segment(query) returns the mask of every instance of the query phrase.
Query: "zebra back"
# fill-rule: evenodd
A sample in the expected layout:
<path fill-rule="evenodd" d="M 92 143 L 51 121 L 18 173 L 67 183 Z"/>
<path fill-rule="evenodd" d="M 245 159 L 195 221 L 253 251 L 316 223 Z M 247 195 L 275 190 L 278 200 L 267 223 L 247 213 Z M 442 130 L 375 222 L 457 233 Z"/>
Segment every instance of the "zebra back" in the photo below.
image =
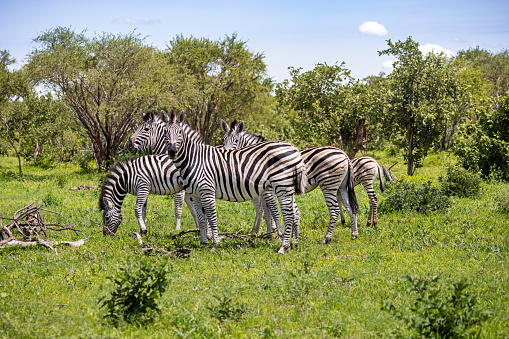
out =
<path fill-rule="evenodd" d="M 383 180 L 385 174 L 381 166 L 374 158 L 367 156 L 361 156 L 353 159 L 352 162 L 354 170 L 355 176 L 355 185 L 358 185 L 360 182 L 364 186 L 371 186 L 375 183 L 377 176 L 380 181 L 380 189 L 382 193 L 385 189 L 385 184 Z"/>

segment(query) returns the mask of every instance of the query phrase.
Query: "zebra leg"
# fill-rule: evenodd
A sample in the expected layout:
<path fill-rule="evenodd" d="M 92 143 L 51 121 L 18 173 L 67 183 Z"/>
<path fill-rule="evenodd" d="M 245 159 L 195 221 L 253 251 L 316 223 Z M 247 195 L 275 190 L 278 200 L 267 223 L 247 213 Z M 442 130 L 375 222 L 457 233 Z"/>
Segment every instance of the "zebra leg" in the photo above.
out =
<path fill-rule="evenodd" d="M 341 197 L 337 196 L 337 191 L 322 189 L 322 192 L 324 196 L 329 213 L 330 218 L 329 223 L 325 237 L 321 242 L 323 244 L 329 243 L 332 238 L 333 232 L 335 228 L 337 221 L 338 213 L 341 209 L 340 205 Z M 345 191 L 346 193 L 346 188 Z M 346 208 L 346 203 L 345 206 Z"/>
<path fill-rule="evenodd" d="M 298 241 L 300 224 L 300 220 L 301 214 L 295 201 L 295 197 L 293 196 L 294 202 L 293 200 L 294 220 L 294 225 L 292 231 L 292 235 L 294 242 L 295 247 L 299 246 L 298 245 Z"/>
<path fill-rule="evenodd" d="M 255 221 L 253 226 L 251 232 L 255 234 L 259 232 L 259 228 L 261 223 L 262 215 L 262 208 L 261 197 L 258 197 L 254 199 L 253 198 L 252 202 L 255 209 Z"/>
<path fill-rule="evenodd" d="M 197 198 L 192 199 L 194 198 L 190 195 L 191 194 L 185 193 L 184 201 L 185 201 L 188 207 L 190 212 L 192 215 L 195 222 L 196 228 L 200 228 L 200 219 L 199 221 L 197 210 L 195 206 L 195 201 Z M 207 239 L 211 239 L 212 238 L 212 234 L 209 227 L 207 225 L 206 233 L 207 231 Z M 200 213 L 202 214 L 204 222 L 206 223 L 206 218 L 203 210 L 201 206 L 201 200 L 200 203 Z"/>
<path fill-rule="evenodd" d="M 181 220 L 183 205 L 185 197 L 185 191 L 181 191 L 173 195 L 174 199 L 174 210 L 176 222 L 175 223 L 175 230 L 178 231 L 181 229 Z"/>
<path fill-rule="evenodd" d="M 280 249 L 277 253 L 284 254 L 290 247 L 290 239 L 292 232 L 298 237 L 298 232 L 295 228 L 294 219 L 295 219 L 294 202 L 295 204 L 294 195 L 283 196 L 285 195 L 278 195 L 279 202 L 283 216 L 284 226 L 285 224 L 285 230 L 283 235 L 282 244 Z"/>
<path fill-rule="evenodd" d="M 351 227 L 351 238 L 355 240 L 358 236 L 357 223 L 357 218 L 356 213 L 353 213 L 348 196 L 347 188 L 345 187 L 340 187 L 339 192 L 341 195 L 342 202 L 344 205 L 350 217 Z"/>
<path fill-rule="evenodd" d="M 147 204 L 148 193 L 148 189 L 143 188 L 138 188 L 137 193 L 137 197 L 135 207 L 135 215 L 138 221 L 140 229 L 140 234 L 143 236 L 147 234 L 147 229 L 145 223 Z"/>
<path fill-rule="evenodd" d="M 205 188 L 200 191 L 201 202 L 204 210 L 207 217 L 208 222 L 212 232 L 212 239 L 214 246 L 220 246 L 220 240 L 218 235 L 217 224 L 217 215 L 215 197 L 215 191 L 212 187 L 210 188 Z"/>
<path fill-rule="evenodd" d="M 377 221 L 377 198 L 375 192 L 374 193 L 373 183 L 370 182 L 363 185 L 367 193 L 369 201 L 370 209 L 367 222 L 367 227 L 371 226 L 376 225 Z"/>
<path fill-rule="evenodd" d="M 262 197 L 265 202 L 267 206 L 268 211 L 270 211 L 269 218 L 266 213 L 265 217 L 267 225 L 267 233 L 272 234 L 272 222 L 274 222 L 278 231 L 278 234 L 280 237 L 283 236 L 283 229 L 280 222 L 278 209 L 277 202 L 275 198 L 273 189 L 267 189 L 262 195 Z"/>
<path fill-rule="evenodd" d="M 337 196 L 339 211 L 341 219 L 341 223 L 344 225 L 346 221 L 345 220 L 342 208 L 342 200 L 340 196 L 340 195 Z"/>
<path fill-rule="evenodd" d="M 186 194 L 186 203 L 188 198 L 188 197 L 192 204 L 197 218 L 200 231 L 200 244 L 205 246 L 208 242 L 208 235 L 207 237 L 208 230 L 207 221 L 207 217 L 203 212 L 203 208 L 202 203 L 200 199 L 195 197 L 192 198 Z"/>

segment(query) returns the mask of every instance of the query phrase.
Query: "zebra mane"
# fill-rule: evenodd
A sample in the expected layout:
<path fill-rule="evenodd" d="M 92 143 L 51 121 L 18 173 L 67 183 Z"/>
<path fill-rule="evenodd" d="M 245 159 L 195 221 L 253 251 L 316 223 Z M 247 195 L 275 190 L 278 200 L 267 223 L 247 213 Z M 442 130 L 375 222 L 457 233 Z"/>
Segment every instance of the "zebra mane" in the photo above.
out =
<path fill-rule="evenodd" d="M 101 183 L 101 186 L 99 198 L 99 210 L 102 211 L 106 208 L 106 204 L 104 200 L 106 194 L 111 188 L 118 179 L 120 175 L 124 170 L 124 165 L 128 164 L 133 160 L 129 160 L 126 162 L 120 162 L 114 165 L 109 169 L 108 173 Z"/>

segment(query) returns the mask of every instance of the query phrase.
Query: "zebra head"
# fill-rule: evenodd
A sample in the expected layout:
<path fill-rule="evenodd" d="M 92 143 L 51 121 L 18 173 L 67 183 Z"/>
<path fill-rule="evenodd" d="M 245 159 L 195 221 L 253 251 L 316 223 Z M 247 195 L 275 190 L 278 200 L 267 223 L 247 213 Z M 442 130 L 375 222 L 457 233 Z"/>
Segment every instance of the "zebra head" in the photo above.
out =
<path fill-rule="evenodd" d="M 177 117 L 173 111 L 172 111 L 171 115 L 167 122 L 165 127 L 164 138 L 168 155 L 171 160 L 175 159 L 177 153 L 182 143 L 182 137 L 184 134 L 181 122 L 183 119 L 183 114 Z"/>
<path fill-rule="evenodd" d="M 102 207 L 103 211 L 103 235 L 114 235 L 116 232 L 119 226 L 122 221 L 122 217 L 121 213 L 120 208 L 116 207 L 112 202 L 105 199 Z"/>
<path fill-rule="evenodd" d="M 143 151 L 148 151 L 150 148 L 156 154 L 160 154 L 164 152 L 163 133 L 164 135 L 164 121 L 166 113 L 163 111 L 159 114 L 152 110 L 142 115 L 143 123 L 141 124 L 130 138 L 127 144 L 128 150 L 133 154 Z"/>
<path fill-rule="evenodd" d="M 225 133 L 223 140 L 223 147 L 226 149 L 236 149 L 240 147 L 241 132 L 244 132 L 244 128 L 245 126 L 243 121 L 237 122 L 235 119 L 231 124 L 229 128 L 227 124 L 222 118 L 220 122 L 221 123 L 221 127 Z"/>

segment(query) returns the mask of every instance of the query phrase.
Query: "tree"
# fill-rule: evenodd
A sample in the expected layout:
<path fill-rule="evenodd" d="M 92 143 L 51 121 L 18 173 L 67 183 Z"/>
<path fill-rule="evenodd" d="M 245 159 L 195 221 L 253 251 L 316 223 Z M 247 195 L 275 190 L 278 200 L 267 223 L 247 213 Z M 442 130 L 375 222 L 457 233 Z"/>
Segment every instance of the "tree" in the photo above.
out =
<path fill-rule="evenodd" d="M 476 106 L 476 114 L 479 120 L 471 120 L 460 128 L 458 139 L 454 147 L 455 154 L 459 157 L 459 161 L 464 168 L 481 173 L 483 177 L 489 177 L 492 173 L 504 180 L 509 180 L 509 91 L 506 96 L 499 98 L 489 98 L 490 104 L 480 105 Z M 498 102 L 498 105 L 494 105 L 493 102 Z"/>
<path fill-rule="evenodd" d="M 17 139 L 20 134 L 23 127 L 23 118 L 17 113 L 23 104 L 23 98 L 29 95 L 30 90 L 24 73 L 20 71 L 9 71 L 8 66 L 14 63 L 15 61 L 6 50 L 0 51 L 0 116 L 3 134 L 7 139 L 15 152 L 18 160 L 19 171 L 22 175 L 21 157 L 16 145 Z"/>
<path fill-rule="evenodd" d="M 389 100 L 390 108 L 383 120 L 384 133 L 390 137 L 402 136 L 399 145 L 405 149 L 405 158 L 407 165 L 407 175 L 413 175 L 416 168 L 421 166 L 422 161 L 435 141 L 438 141 L 444 130 L 445 122 L 450 112 L 455 109 L 460 92 L 460 88 L 457 73 L 444 56 L 431 53 L 424 56 L 419 49 L 419 44 L 410 37 L 405 41 L 394 42 L 387 40 L 389 48 L 378 53 L 382 55 L 395 55 L 398 59 L 394 65 L 394 70 L 389 76 L 391 93 Z"/>
<path fill-rule="evenodd" d="M 161 58 L 161 54 L 151 47 L 144 45 L 144 39 L 135 33 L 114 35 L 106 33 L 88 38 L 85 31 L 77 34 L 69 28 L 59 27 L 43 33 L 34 40 L 39 46 L 30 53 L 27 68 L 36 84 L 45 86 L 65 102 L 71 114 L 70 126 L 90 141 L 98 169 L 105 169 L 112 165 L 116 151 L 136 124 L 139 116 L 137 112 L 161 105 L 171 105 L 178 106 L 183 100 L 179 97 L 188 93 L 181 88 L 188 84 L 173 67 L 166 65 Z"/>
<path fill-rule="evenodd" d="M 219 125 L 220 119 L 228 120 L 242 119 L 255 112 L 251 108 L 262 98 L 266 98 L 271 89 L 271 81 L 266 76 L 266 67 L 263 53 L 254 53 L 248 50 L 246 42 L 238 39 L 237 34 L 215 41 L 205 38 L 199 39 L 194 37 L 186 38 L 180 35 L 170 42 L 165 53 L 170 64 L 182 67 L 194 78 L 194 95 L 186 110 L 187 121 L 193 128 L 201 133 L 205 142 L 210 144 Z"/>
<path fill-rule="evenodd" d="M 380 93 L 377 89 L 380 83 L 354 81 L 350 76 L 350 71 L 344 67 L 344 63 L 331 65 L 323 64 L 316 64 L 313 70 L 305 72 L 300 68 L 289 67 L 291 79 L 278 84 L 276 88 L 276 95 L 279 107 L 288 112 L 294 111 L 296 115 L 294 122 L 295 128 L 299 134 L 307 143 L 337 145 L 341 148 L 349 148 L 349 156 L 353 158 L 358 151 L 373 138 L 379 126 L 374 123 L 374 116 L 380 112 Z"/>

